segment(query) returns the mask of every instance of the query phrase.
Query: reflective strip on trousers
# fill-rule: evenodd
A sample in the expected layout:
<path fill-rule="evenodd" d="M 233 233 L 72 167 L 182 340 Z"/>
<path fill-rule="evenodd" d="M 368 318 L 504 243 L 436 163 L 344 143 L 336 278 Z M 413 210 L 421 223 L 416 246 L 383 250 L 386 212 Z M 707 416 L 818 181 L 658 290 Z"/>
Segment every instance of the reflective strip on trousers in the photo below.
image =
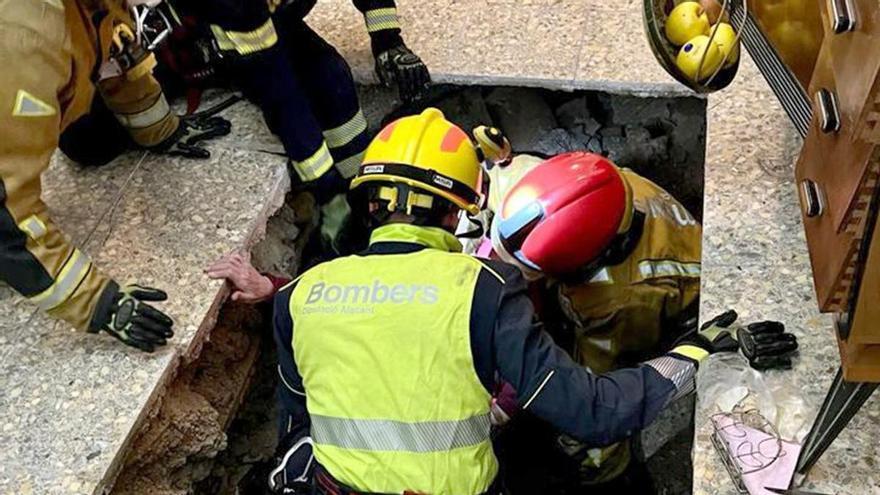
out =
<path fill-rule="evenodd" d="M 307 181 L 315 180 L 320 177 L 330 169 L 333 165 L 333 159 L 326 142 L 322 142 L 320 148 L 310 157 L 302 161 L 292 161 L 294 168 L 302 180 Z"/>
<path fill-rule="evenodd" d="M 156 124 L 164 120 L 170 112 L 169 106 L 163 94 L 160 93 L 155 101 L 146 109 L 139 112 L 128 114 L 115 114 L 118 121 L 127 129 L 144 129 Z"/>
<path fill-rule="evenodd" d="M 642 276 L 646 279 L 670 276 L 691 277 L 700 277 L 701 273 L 701 267 L 700 263 L 684 263 L 668 260 L 647 260 L 639 262 L 639 270 Z"/>
<path fill-rule="evenodd" d="M 390 29 L 400 29 L 400 25 L 397 14 L 396 8 L 382 8 L 365 12 L 365 18 L 368 32 L 373 32 Z"/>
<path fill-rule="evenodd" d="M 211 25 L 211 29 L 216 39 L 220 49 L 226 51 L 235 51 L 241 55 L 245 55 L 270 48 L 276 44 L 278 40 L 277 34 L 271 19 L 269 19 L 263 25 L 252 31 L 246 32 L 226 31 L 216 25 Z"/>
<path fill-rule="evenodd" d="M 386 420 L 337 418 L 312 414 L 311 419 L 312 433 L 316 443 L 348 449 L 375 451 L 396 451 L 422 453 L 448 451 L 454 449 L 476 445 L 489 440 L 490 422 L 488 413 L 461 420 L 421 422 L 412 423 Z"/>
<path fill-rule="evenodd" d="M 330 148 L 339 148 L 348 144 L 358 136 L 366 131 L 367 127 L 367 121 L 361 109 L 358 109 L 355 115 L 350 120 L 338 127 L 324 131 L 323 134 Z"/>
<path fill-rule="evenodd" d="M 345 179 L 349 179 L 355 176 L 359 169 L 365 155 L 365 151 L 364 151 L 338 162 L 335 166 L 340 173 Z"/>
<path fill-rule="evenodd" d="M 72 254 L 65 263 L 54 283 L 44 291 L 30 300 L 38 304 L 40 308 L 46 311 L 50 310 L 64 303 L 72 294 L 91 268 L 91 260 L 77 249 L 74 249 Z"/>

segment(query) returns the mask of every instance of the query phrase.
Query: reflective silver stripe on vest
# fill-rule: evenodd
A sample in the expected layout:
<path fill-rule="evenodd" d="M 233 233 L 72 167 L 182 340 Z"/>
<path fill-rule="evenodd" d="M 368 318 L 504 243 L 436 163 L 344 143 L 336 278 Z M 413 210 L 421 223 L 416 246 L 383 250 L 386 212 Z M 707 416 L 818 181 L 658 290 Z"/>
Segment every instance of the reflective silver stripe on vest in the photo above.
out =
<path fill-rule="evenodd" d="M 463 447 L 473 446 L 489 440 L 490 428 L 489 413 L 462 420 L 409 423 L 389 420 L 357 419 L 347 419 L 310 414 L 313 438 L 316 444 L 332 445 L 341 448 L 374 451 L 399 451 L 420 453 L 446 451 Z"/>

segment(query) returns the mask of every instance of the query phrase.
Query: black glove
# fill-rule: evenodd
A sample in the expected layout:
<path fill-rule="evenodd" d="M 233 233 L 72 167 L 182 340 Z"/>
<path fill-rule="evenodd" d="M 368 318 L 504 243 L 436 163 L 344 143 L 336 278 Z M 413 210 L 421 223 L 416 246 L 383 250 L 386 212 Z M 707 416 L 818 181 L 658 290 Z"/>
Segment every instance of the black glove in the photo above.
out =
<path fill-rule="evenodd" d="M 116 283 L 111 282 L 106 289 L 102 300 L 106 299 L 109 304 L 95 315 L 101 321 L 94 322 L 90 329 L 94 333 L 105 331 L 126 344 L 146 352 L 151 352 L 158 346 L 165 345 L 168 339 L 173 336 L 173 320 L 162 312 L 147 304 L 146 301 L 163 301 L 167 299 L 167 294 L 161 290 L 135 285 L 129 285 L 120 289 Z"/>
<path fill-rule="evenodd" d="M 740 328 L 737 333 L 737 337 L 742 353 L 747 357 L 753 369 L 762 370 L 774 368 L 790 369 L 792 364 L 790 356 L 798 347 L 796 336 L 790 333 L 786 333 L 784 325 L 780 322 L 772 321 L 764 321 L 750 324 L 745 328 Z"/>
<path fill-rule="evenodd" d="M 206 159 L 210 157 L 210 152 L 201 145 L 205 141 L 228 135 L 231 130 L 231 123 L 227 119 L 216 116 L 191 116 L 180 118 L 178 128 L 175 133 L 160 144 L 152 149 L 156 152 L 176 156 L 198 159 Z"/>
<path fill-rule="evenodd" d="M 703 324 L 700 328 L 693 343 L 703 348 L 711 353 L 724 352 L 736 352 L 739 348 L 739 344 L 736 339 L 736 331 L 738 327 L 733 326 L 738 317 L 737 312 L 730 310 L 722 314 Z"/>
<path fill-rule="evenodd" d="M 734 352 L 739 349 L 749 361 L 750 365 L 755 369 L 760 370 L 775 368 L 787 369 L 791 367 L 791 353 L 797 350 L 798 346 L 796 336 L 785 332 L 784 324 L 774 321 L 764 321 L 750 324 L 744 328 L 739 325 L 734 325 L 738 317 L 736 311 L 730 310 L 705 323 L 697 334 L 696 344 L 712 353 L 717 352 Z"/>
<path fill-rule="evenodd" d="M 423 90 L 427 88 L 431 80 L 429 72 L 424 62 L 405 45 L 398 45 L 379 54 L 376 58 L 376 72 L 382 84 L 390 88 L 393 84 L 397 84 L 401 100 L 406 104 L 420 98 Z"/>

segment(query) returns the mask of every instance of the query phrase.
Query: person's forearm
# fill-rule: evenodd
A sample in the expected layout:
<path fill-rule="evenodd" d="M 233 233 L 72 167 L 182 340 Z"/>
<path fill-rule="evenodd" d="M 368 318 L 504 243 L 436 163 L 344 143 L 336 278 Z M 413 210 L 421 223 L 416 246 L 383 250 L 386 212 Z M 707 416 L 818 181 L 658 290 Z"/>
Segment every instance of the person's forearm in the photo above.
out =
<path fill-rule="evenodd" d="M 494 344 L 496 357 L 496 366 L 501 376 L 517 390 L 517 401 L 521 407 L 546 420 L 564 432 L 587 444 L 598 446 L 607 445 L 630 436 L 632 432 L 650 424 L 673 398 L 692 389 L 696 363 L 686 355 L 672 354 L 648 362 L 638 367 L 618 370 L 597 376 L 576 363 L 543 332 L 532 323 L 533 311 L 527 297 L 524 284 L 509 283 L 499 311 Z"/>

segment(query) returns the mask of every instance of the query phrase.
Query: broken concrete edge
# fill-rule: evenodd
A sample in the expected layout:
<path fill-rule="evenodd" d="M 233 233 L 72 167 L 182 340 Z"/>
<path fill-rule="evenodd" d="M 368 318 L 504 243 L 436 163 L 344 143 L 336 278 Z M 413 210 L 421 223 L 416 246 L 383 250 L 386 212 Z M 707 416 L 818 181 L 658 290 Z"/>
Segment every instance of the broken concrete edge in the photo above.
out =
<path fill-rule="evenodd" d="M 133 423 L 102 478 L 93 491 L 94 495 L 106 495 L 110 493 L 118 477 L 125 466 L 130 448 L 146 423 L 158 414 L 169 386 L 176 379 L 183 368 L 197 359 L 217 322 L 220 311 L 232 292 L 226 283 L 218 282 L 219 289 L 209 310 L 187 347 L 176 346 L 168 351 L 174 354 L 149 397 L 144 407 Z M 243 243 L 242 250 L 250 251 L 265 235 L 267 221 L 284 203 L 285 197 L 291 187 L 290 178 L 285 164 L 279 166 L 273 178 L 274 184 L 273 191 L 255 220 Z"/>
<path fill-rule="evenodd" d="M 255 220 L 250 232 L 245 237 L 241 252 L 250 252 L 256 244 L 262 240 L 266 234 L 267 223 L 270 217 L 280 209 L 284 203 L 286 195 L 290 190 L 291 184 L 286 165 L 280 165 L 273 178 L 274 184 L 273 191 Z M 209 338 L 210 331 L 215 327 L 220 310 L 231 294 L 228 284 L 222 283 L 221 287 L 210 308 L 189 345 L 182 355 L 184 365 L 189 364 L 198 358 L 204 344 Z"/>
<path fill-rule="evenodd" d="M 534 77 L 526 77 L 445 73 L 437 73 L 431 72 L 433 84 L 448 84 L 466 86 L 503 86 L 524 87 L 572 92 L 583 90 L 612 93 L 618 95 L 654 98 L 694 97 L 707 100 L 707 95 L 697 93 L 678 83 L 641 82 L 580 79 L 558 79 Z M 365 74 L 360 71 L 352 71 L 356 84 L 368 86 L 374 86 L 379 83 L 373 73 Z"/>

